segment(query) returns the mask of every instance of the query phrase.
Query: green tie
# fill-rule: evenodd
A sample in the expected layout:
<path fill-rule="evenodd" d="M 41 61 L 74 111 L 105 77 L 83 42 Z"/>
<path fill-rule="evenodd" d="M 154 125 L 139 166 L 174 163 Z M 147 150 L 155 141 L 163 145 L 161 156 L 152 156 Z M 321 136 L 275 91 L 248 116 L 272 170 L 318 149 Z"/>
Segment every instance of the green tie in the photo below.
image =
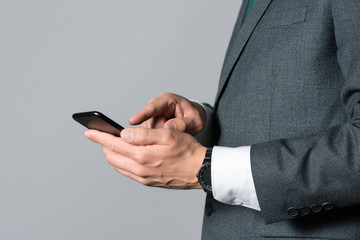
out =
<path fill-rule="evenodd" d="M 245 20 L 251 9 L 255 1 L 256 0 L 250 0 L 245 14 L 244 19 Z"/>

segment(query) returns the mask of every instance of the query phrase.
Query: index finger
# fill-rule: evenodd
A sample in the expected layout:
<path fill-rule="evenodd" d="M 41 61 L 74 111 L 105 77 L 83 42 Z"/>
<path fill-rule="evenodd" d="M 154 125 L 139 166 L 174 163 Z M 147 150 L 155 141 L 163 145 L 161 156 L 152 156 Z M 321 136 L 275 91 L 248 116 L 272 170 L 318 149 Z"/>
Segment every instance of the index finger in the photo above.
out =
<path fill-rule="evenodd" d="M 135 125 L 140 124 L 149 119 L 161 115 L 165 115 L 166 117 L 170 117 L 173 113 L 175 109 L 172 103 L 166 99 L 161 97 L 156 97 L 158 98 L 152 99 L 150 100 L 146 106 L 136 113 L 128 120 L 131 125 Z"/>
<path fill-rule="evenodd" d="M 105 133 L 95 130 L 87 130 L 84 134 L 87 138 L 94 142 L 99 144 L 108 149 L 118 154 L 122 155 L 135 161 L 140 163 L 145 161 L 152 155 L 158 153 L 159 145 L 156 145 L 155 148 L 149 148 L 148 144 L 152 144 L 159 143 L 163 145 L 167 141 L 166 135 L 160 134 L 167 129 L 163 129 L 160 131 L 147 131 L 147 129 L 143 129 L 137 128 L 138 132 L 134 133 L 134 139 L 129 143 L 125 141 L 121 138 Z M 123 129 L 123 136 L 128 131 L 132 131 L 132 129 Z M 135 145 L 140 143 L 145 145 Z"/>
<path fill-rule="evenodd" d="M 131 156 L 135 152 L 132 145 L 126 142 L 122 139 L 120 137 L 116 137 L 110 134 L 95 130 L 89 129 L 91 130 L 87 130 L 84 134 L 87 138 L 94 142 L 99 144 L 111 150 L 112 151 L 119 153 L 126 156 Z"/>

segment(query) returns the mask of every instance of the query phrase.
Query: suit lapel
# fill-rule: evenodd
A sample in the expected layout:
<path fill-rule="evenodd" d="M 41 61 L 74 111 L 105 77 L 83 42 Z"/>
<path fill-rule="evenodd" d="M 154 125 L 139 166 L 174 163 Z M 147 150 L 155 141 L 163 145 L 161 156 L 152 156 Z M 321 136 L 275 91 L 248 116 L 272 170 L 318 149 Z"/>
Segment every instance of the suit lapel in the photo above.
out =
<path fill-rule="evenodd" d="M 243 3 L 240 9 L 240 11 L 237 18 L 236 23 L 234 27 L 232 35 L 229 43 L 225 57 L 225 59 L 227 59 L 232 48 L 234 41 L 236 38 L 243 23 L 244 16 L 248 5 L 249 4 L 249 0 L 243 0 Z"/>
<path fill-rule="evenodd" d="M 222 70 L 219 84 L 218 91 L 215 102 L 215 109 L 216 109 L 218 101 L 221 96 L 226 85 L 229 79 L 229 77 L 234 67 L 246 44 L 258 23 L 263 15 L 267 9 L 272 0 L 257 0 L 251 10 L 243 24 L 243 19 L 247 6 L 248 0 L 244 0 L 244 4 L 241 10 L 232 36 L 230 42 L 225 59 Z"/>

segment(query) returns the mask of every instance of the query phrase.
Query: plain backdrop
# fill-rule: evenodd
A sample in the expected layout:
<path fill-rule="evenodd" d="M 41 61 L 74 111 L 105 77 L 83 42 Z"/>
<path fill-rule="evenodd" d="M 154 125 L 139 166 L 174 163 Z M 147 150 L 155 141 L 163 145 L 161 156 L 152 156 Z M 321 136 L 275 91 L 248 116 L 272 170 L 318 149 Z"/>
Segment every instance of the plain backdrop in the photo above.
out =
<path fill-rule="evenodd" d="M 200 239 L 205 193 L 200 190 L 178 191 L 145 187 L 120 175 L 107 164 L 100 147 L 83 137 L 84 128 L 71 119 L 73 112 L 99 110 L 128 128 L 127 120 L 150 99 L 165 91 L 174 92 L 199 101 L 213 103 L 225 53 L 242 0 L 213 1 L 208 0 L 0 0 L 0 102 L 1 106 L 0 133 L 0 239 L 8 240 L 107 239 L 141 240 Z"/>

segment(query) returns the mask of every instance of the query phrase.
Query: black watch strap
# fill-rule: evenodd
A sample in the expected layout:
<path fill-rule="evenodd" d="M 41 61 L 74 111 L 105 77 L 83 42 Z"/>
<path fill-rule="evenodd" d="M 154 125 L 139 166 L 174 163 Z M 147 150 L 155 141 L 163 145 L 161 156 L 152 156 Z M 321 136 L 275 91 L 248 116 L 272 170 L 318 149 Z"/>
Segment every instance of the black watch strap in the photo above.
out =
<path fill-rule="evenodd" d="M 212 147 L 208 147 L 206 151 L 206 153 L 204 159 L 203 164 L 206 162 L 211 162 L 212 150 L 213 150 Z"/>

